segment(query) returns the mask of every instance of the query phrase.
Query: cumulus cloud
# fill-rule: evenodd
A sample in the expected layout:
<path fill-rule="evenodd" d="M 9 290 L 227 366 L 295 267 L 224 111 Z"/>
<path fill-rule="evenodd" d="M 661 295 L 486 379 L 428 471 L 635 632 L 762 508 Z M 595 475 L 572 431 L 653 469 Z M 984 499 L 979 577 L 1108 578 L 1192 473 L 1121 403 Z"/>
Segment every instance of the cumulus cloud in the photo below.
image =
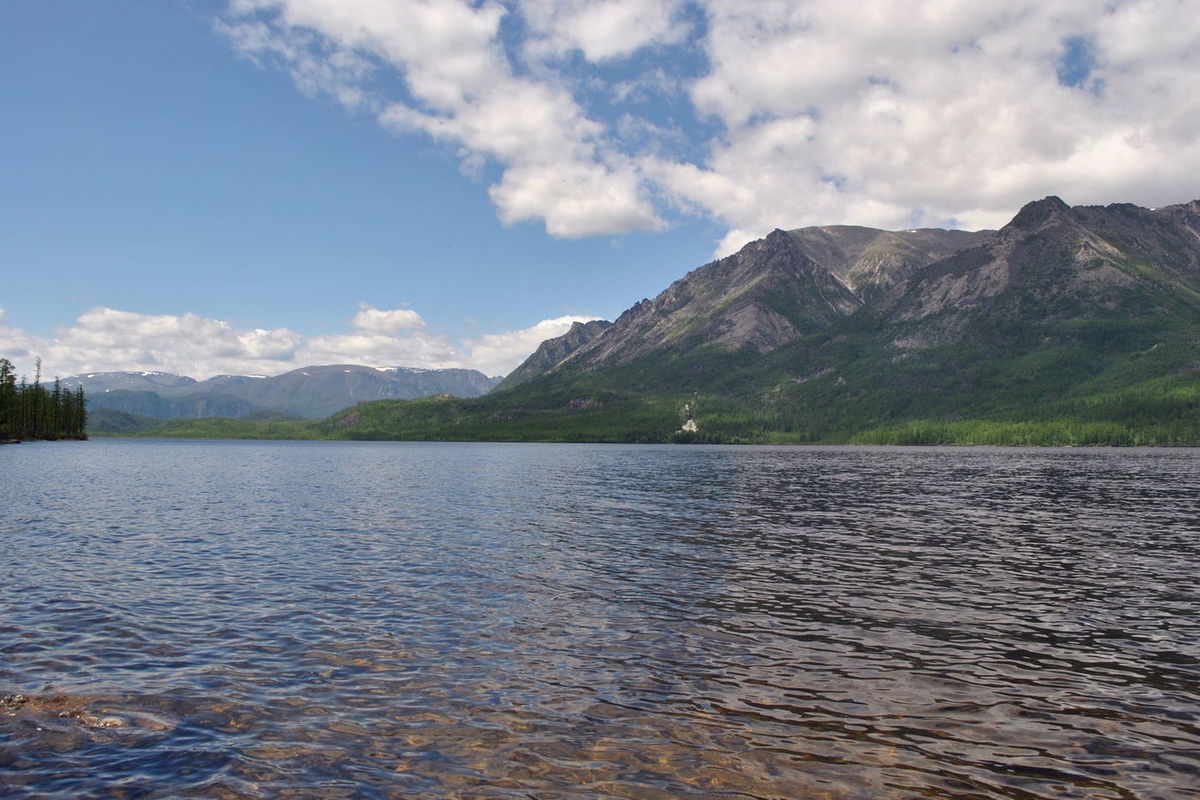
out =
<path fill-rule="evenodd" d="M 351 325 L 360 330 L 380 334 L 395 334 L 420 329 L 426 327 L 426 323 L 417 312 L 410 309 L 380 310 L 373 307 L 366 303 L 359 302 L 360 311 L 350 319 Z"/>
<path fill-rule="evenodd" d="M 777 227 L 843 222 L 892 227 L 954 224 L 970 228 L 1000 226 L 1024 202 L 1053 192 L 1074 203 L 1129 201 L 1153 205 L 1186 200 L 1196 191 L 1191 176 L 1200 165 L 1200 148 L 1194 135 L 1200 109 L 1191 81 L 1200 64 L 1200 31 L 1193 23 L 1200 9 L 1192 0 L 1127 0 L 1100 7 L 1071 0 L 1017 0 L 987 9 L 966 0 L 898 4 L 879 0 L 852 5 L 832 1 L 743 3 L 709 0 L 709 31 L 703 42 L 712 70 L 690 86 L 695 109 L 720 123 L 726 134 L 713 142 L 704 164 L 647 162 L 644 167 L 673 194 L 729 225 L 726 250 Z"/>
<path fill-rule="evenodd" d="M 381 310 L 364 303 L 350 321 L 355 331 L 334 335 L 307 335 L 287 329 L 239 328 L 227 322 L 195 315 L 149 315 L 101 307 L 89 310 L 50 337 L 38 337 L 5 324 L 4 310 L 0 308 L 0 355 L 15 363 L 18 373 L 32 377 L 35 357 L 42 357 L 44 376 L 64 376 L 92 372 L 139 370 L 172 372 L 202 379 L 221 374 L 271 375 L 310 365 L 346 363 L 380 367 L 472 368 L 493 376 L 506 374 L 520 364 L 544 339 L 564 334 L 574 321 L 588 321 L 596 317 L 569 316 L 546 320 L 521 330 L 487 333 L 472 338 L 458 339 L 429 330 L 418 313 L 407 309 Z"/>
<path fill-rule="evenodd" d="M 568 165 L 531 163 L 509 169 L 501 182 L 489 189 L 489 195 L 497 206 L 502 220 L 512 223 L 538 218 L 543 218 L 548 234 L 563 237 L 580 237 L 645 228 L 658 228 L 660 224 L 646 201 L 639 197 L 638 178 L 629 170 L 614 172 L 594 164 L 578 163 Z"/>
<path fill-rule="evenodd" d="M 986 7 L 973 0 L 862 0 L 756 0 L 510 0 L 504 3 L 449 0 L 233 0 L 222 27 L 239 51 L 283 64 L 305 92 L 328 94 L 349 107 L 368 109 L 397 134 L 430 136 L 458 152 L 469 172 L 490 161 L 502 170 L 488 194 L 507 224 L 539 220 L 553 236 L 573 237 L 662 228 L 667 214 L 695 213 L 725 225 L 724 252 L 776 227 L 843 222 L 898 228 L 921 225 L 998 226 L 1026 201 L 1054 192 L 1073 203 L 1128 201 L 1154 206 L 1193 199 L 1200 162 L 1200 103 L 1193 84 L 1200 67 L 1200 4 L 1195 0 L 1018 0 Z M 381 90 L 380 73 L 403 77 L 404 95 Z M 662 105 L 645 101 L 671 93 L 671 122 L 664 124 Z"/>
<path fill-rule="evenodd" d="M 5 322 L 6 310 L 0 307 L 0 357 L 6 358 L 15 365 L 19 365 L 24 361 L 32 357 L 27 346 L 27 338 L 21 330 L 7 326 Z"/>
<path fill-rule="evenodd" d="M 61 327 L 53 337 L 36 337 L 15 329 L 7 329 L 5 340 L 0 342 L 6 351 L 19 350 L 42 358 L 47 370 L 64 375 L 74 372 L 136 369 L 169 371 L 206 377 L 223 372 L 250 374 L 262 373 L 262 367 L 292 363 L 302 348 L 303 336 L 287 329 L 238 329 L 226 322 L 192 314 L 174 315 L 149 315 L 99 307 L 85 312 L 72 325 Z"/>
<path fill-rule="evenodd" d="M 360 330 L 349 334 L 313 336 L 306 339 L 298 360 L 305 364 L 351 363 L 372 366 L 412 366 L 430 368 L 462 367 L 468 363 L 470 354 L 448 336 L 419 330 L 406 333 L 398 331 L 390 333 L 367 330 Z"/>
<path fill-rule="evenodd" d="M 687 33 L 687 27 L 676 19 L 681 3 L 676 0 L 526 0 L 519 6 L 531 32 L 525 46 L 526 55 L 537 60 L 558 57 L 577 49 L 590 61 L 599 62 L 627 56 L 646 46 L 678 42 Z"/>
<path fill-rule="evenodd" d="M 562 84 L 551 76 L 537 79 L 517 74 L 500 39 L 505 8 L 497 4 L 444 0 L 235 0 L 220 27 L 239 51 L 252 56 L 278 58 L 304 90 L 328 92 L 349 106 L 360 102 L 360 95 L 380 105 L 379 122 L 393 131 L 422 133 L 456 146 L 469 172 L 477 172 L 481 159 L 493 159 L 504 173 L 489 193 L 506 223 L 543 219 L 551 236 L 571 237 L 660 227 L 660 220 L 638 179 L 604 143 L 604 126 L 592 119 Z M 408 97 L 386 99 L 370 84 L 367 64 L 381 64 L 403 78 Z"/>

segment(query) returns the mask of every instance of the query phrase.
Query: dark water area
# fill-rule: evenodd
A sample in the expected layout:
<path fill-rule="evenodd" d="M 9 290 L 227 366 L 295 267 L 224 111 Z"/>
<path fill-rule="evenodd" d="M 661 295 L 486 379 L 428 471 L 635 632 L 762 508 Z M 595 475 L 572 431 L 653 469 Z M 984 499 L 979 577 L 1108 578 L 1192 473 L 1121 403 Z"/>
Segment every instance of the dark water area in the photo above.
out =
<path fill-rule="evenodd" d="M 1018 798 L 1192 799 L 1200 785 L 1200 450 L 773 448 L 293 442 L 100 441 L 22 445 L 0 449 L 0 796 L 17 798 Z"/>

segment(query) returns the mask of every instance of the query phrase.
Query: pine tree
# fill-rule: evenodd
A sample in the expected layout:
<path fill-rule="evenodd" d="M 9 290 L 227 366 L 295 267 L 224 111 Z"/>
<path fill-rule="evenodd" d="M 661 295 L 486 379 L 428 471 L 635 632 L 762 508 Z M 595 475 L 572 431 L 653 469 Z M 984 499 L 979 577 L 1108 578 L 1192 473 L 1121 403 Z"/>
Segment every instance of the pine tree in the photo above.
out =
<path fill-rule="evenodd" d="M 47 438 L 61 438 L 66 435 L 65 428 L 65 419 L 64 396 L 60 379 L 56 376 L 54 381 L 53 388 L 49 396 L 49 402 L 47 408 L 48 414 L 43 436 Z"/>
<path fill-rule="evenodd" d="M 41 396 L 42 392 L 40 383 L 41 373 L 41 357 L 35 359 L 35 375 L 33 385 L 28 388 L 29 398 L 28 407 L 29 411 L 26 436 L 37 437 L 40 429 Z"/>
<path fill-rule="evenodd" d="M 14 428 L 16 421 L 16 379 L 12 363 L 4 358 L 0 358 L 0 438 L 8 438 L 14 435 Z"/>
<path fill-rule="evenodd" d="M 77 438 L 86 439 L 87 415 L 86 401 L 84 391 L 81 383 L 77 388 L 75 396 L 75 428 L 73 434 Z"/>

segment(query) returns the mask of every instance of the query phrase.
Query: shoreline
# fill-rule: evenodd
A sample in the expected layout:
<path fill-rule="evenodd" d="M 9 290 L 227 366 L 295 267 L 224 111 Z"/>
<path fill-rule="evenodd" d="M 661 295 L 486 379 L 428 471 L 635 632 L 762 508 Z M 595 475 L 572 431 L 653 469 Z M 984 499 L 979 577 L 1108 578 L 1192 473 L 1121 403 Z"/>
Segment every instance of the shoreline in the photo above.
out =
<path fill-rule="evenodd" d="M 1093 443 L 1077 444 L 1032 443 L 1024 442 L 944 442 L 902 443 L 836 441 L 785 442 L 757 441 L 725 441 L 690 442 L 617 440 L 484 439 L 418 438 L 371 438 L 256 436 L 196 436 L 108 433 L 97 433 L 88 438 L 102 440 L 204 441 L 253 442 L 315 442 L 423 444 L 445 443 L 450 444 L 629 445 L 684 447 L 728 447 L 733 448 L 756 447 L 835 448 L 925 448 L 1056 449 L 1091 450 L 1107 449 L 1124 450 L 1142 449 L 1171 450 L 1200 449 L 1200 444 Z"/>

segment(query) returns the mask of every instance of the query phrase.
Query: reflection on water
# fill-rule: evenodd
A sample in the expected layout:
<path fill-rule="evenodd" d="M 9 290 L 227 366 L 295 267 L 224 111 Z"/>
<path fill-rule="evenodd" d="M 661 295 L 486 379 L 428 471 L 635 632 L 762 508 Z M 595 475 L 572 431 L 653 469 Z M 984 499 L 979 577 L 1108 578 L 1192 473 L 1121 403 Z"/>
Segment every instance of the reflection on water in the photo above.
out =
<path fill-rule="evenodd" d="M 780 448 L 102 441 L 13 447 L 0 451 L 5 506 L 0 525 L 0 793 L 16 797 L 413 798 L 1185 798 L 1200 784 L 1200 459 L 1198 451 Z"/>

